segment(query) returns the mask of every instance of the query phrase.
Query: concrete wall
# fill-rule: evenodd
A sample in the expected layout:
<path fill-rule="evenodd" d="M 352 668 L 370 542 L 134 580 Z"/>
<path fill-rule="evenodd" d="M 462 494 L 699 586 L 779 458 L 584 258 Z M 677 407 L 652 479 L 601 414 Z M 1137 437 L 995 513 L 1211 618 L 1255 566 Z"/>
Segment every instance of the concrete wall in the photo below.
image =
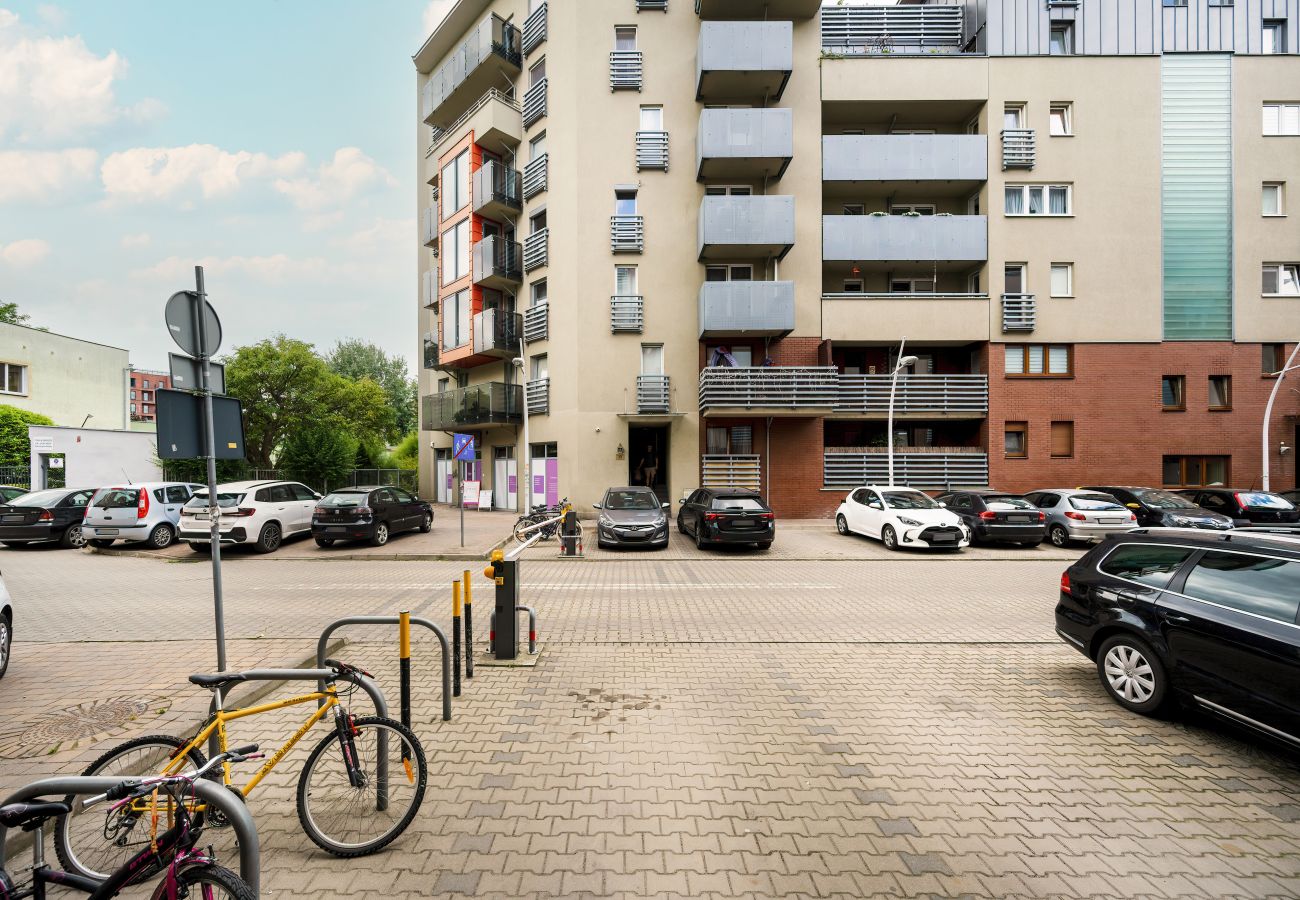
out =
<path fill-rule="evenodd" d="M 80 426 L 89 413 L 91 427 L 125 429 L 129 427 L 128 399 L 129 354 L 126 350 L 16 325 L 0 324 L 0 361 L 28 367 L 26 394 L 0 393 L 0 402 L 48 416 L 57 424 Z"/>
<path fill-rule="evenodd" d="M 135 483 L 161 480 L 163 475 L 156 453 L 156 434 L 149 432 L 117 431 L 87 428 L 39 426 L 28 426 L 31 449 L 32 490 L 44 487 L 50 454 L 65 454 L 65 484 L 70 487 L 97 487 L 129 481 Z"/>

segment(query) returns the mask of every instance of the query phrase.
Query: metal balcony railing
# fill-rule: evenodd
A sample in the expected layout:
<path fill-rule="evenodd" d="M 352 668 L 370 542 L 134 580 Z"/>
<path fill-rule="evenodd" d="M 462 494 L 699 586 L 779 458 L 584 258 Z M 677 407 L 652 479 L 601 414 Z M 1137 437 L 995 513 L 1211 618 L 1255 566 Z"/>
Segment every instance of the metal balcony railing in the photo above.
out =
<path fill-rule="evenodd" d="M 701 411 L 717 408 L 808 409 L 830 410 L 835 405 L 838 391 L 837 370 L 833 367 L 707 367 L 701 371 L 699 382 L 699 404 Z"/>
<path fill-rule="evenodd" d="M 435 304 L 437 300 L 436 281 L 436 270 L 431 270 L 423 273 L 422 278 L 422 305 L 427 308 Z"/>
<path fill-rule="evenodd" d="M 547 112 L 547 79 L 543 78 L 526 91 L 522 107 L 522 120 L 525 127 L 529 127 L 537 121 L 545 117 Z"/>
<path fill-rule="evenodd" d="M 645 10 L 656 10 L 666 12 L 668 7 L 668 0 L 636 0 L 636 8 L 638 12 Z"/>
<path fill-rule="evenodd" d="M 527 58 L 533 50 L 546 40 L 547 36 L 548 11 L 547 4 L 543 1 L 525 20 L 522 31 L 521 48 L 524 57 Z"/>
<path fill-rule="evenodd" d="M 421 231 L 421 236 L 424 246 L 429 247 L 435 245 L 438 239 L 437 228 L 438 221 L 435 208 L 426 208 L 422 210 Z"/>
<path fill-rule="evenodd" d="M 928 448 L 894 448 L 894 484 L 922 488 L 942 488 L 984 486 L 988 484 L 988 454 L 981 449 Z M 888 481 L 888 456 L 886 448 L 864 448 L 840 449 L 826 448 L 823 452 L 823 487 L 854 487 L 866 484 L 882 484 Z"/>
<path fill-rule="evenodd" d="M 516 355 L 523 327 L 523 315 L 499 309 L 487 309 L 473 316 L 472 323 L 473 349 L 475 354 Z"/>
<path fill-rule="evenodd" d="M 549 414 L 549 377 L 527 381 L 525 389 L 529 415 Z"/>
<path fill-rule="evenodd" d="M 636 166 L 638 171 L 645 169 L 656 169 L 668 171 L 669 153 L 669 146 L 668 133 L 664 131 L 638 131 L 635 138 L 636 154 Z"/>
<path fill-rule="evenodd" d="M 525 237 L 523 248 L 523 267 L 526 272 L 548 265 L 549 253 L 549 229 L 543 228 Z"/>
<path fill-rule="evenodd" d="M 643 374 L 637 376 L 636 388 L 637 396 L 637 413 L 666 413 L 671 411 L 670 375 L 651 375 Z"/>
<path fill-rule="evenodd" d="M 1006 129 L 1001 132 L 1002 152 L 1002 169 L 1018 168 L 1033 169 L 1035 162 L 1035 129 Z"/>
<path fill-rule="evenodd" d="M 825 53 L 846 56 L 933 53 L 957 53 L 963 51 L 963 6 L 905 4 L 884 6 L 824 6 L 821 11 L 822 46 Z"/>
<path fill-rule="evenodd" d="M 538 194 L 547 190 L 548 172 L 548 155 L 543 153 L 526 165 L 523 172 L 523 199 L 529 199 Z"/>
<path fill-rule="evenodd" d="M 611 328 L 612 333 L 639 333 L 643 331 L 644 322 L 643 309 L 643 297 L 639 295 L 612 295 L 610 304 Z"/>
<path fill-rule="evenodd" d="M 761 490 L 761 464 L 759 455 L 728 455 L 706 454 L 701 456 L 701 486 L 717 488 L 746 488 L 757 491 Z"/>
<path fill-rule="evenodd" d="M 522 421 L 522 392 L 520 386 L 495 381 L 426 395 L 422 399 L 422 428 L 426 431 L 455 431 L 466 427 L 496 424 L 514 424 Z"/>
<path fill-rule="evenodd" d="M 475 284 L 491 280 L 501 280 L 517 282 L 522 280 L 522 272 L 520 268 L 520 246 L 518 242 L 509 240 L 499 235 L 490 235 L 472 245 L 472 255 L 473 277 Z"/>
<path fill-rule="evenodd" d="M 436 369 L 439 365 L 439 350 L 437 336 L 435 333 L 425 333 L 422 338 L 423 360 L 423 369 Z"/>
<path fill-rule="evenodd" d="M 938 416 L 986 414 L 989 407 L 987 374 L 946 375 L 932 374 L 900 374 L 895 393 L 894 411 L 896 416 L 924 414 Z M 891 377 L 887 375 L 840 374 L 838 378 L 838 397 L 834 409 L 838 413 L 888 414 Z"/>
<path fill-rule="evenodd" d="M 523 315 L 523 336 L 526 343 L 530 343 L 548 338 L 548 304 L 544 302 L 536 304 L 525 311 Z"/>
<path fill-rule="evenodd" d="M 611 91 L 634 89 L 640 92 L 642 84 L 643 55 L 641 51 L 610 51 L 610 81 Z"/>
<path fill-rule="evenodd" d="M 486 88 L 494 79 L 494 69 L 518 70 L 522 63 L 518 29 L 495 15 L 488 15 L 476 25 L 469 35 L 446 56 L 442 65 L 431 74 L 423 90 L 422 111 L 425 123 L 445 131 L 449 122 L 478 94 L 469 92 Z M 498 59 L 494 67 L 484 65 Z"/>
<path fill-rule="evenodd" d="M 611 251 L 617 253 L 641 253 L 644 249 L 644 228 L 643 217 L 638 215 L 613 215 L 611 219 Z"/>
<path fill-rule="evenodd" d="M 1001 298 L 1002 302 L 1002 329 L 1004 333 L 1015 332 L 1028 332 L 1033 331 L 1036 325 L 1036 309 L 1035 296 L 1031 294 L 1003 294 Z"/>
<path fill-rule="evenodd" d="M 490 214 L 490 218 L 496 218 L 500 215 L 516 213 L 522 208 L 522 177 L 517 170 L 501 162 L 489 160 L 476 171 L 473 178 L 474 210 L 483 214 Z"/>

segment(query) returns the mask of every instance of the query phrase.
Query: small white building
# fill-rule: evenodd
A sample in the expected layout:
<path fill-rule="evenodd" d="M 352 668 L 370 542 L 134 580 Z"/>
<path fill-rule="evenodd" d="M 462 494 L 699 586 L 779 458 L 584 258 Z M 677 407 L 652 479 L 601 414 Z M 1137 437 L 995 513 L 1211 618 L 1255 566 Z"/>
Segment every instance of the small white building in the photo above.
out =
<path fill-rule="evenodd" d="M 31 490 L 39 490 L 47 486 L 50 469 L 61 466 L 64 470 L 64 483 L 70 487 L 98 487 L 126 483 L 137 483 L 163 480 L 163 473 L 156 453 L 156 433 L 89 428 L 29 425 L 28 430 L 31 448 Z"/>
<path fill-rule="evenodd" d="M 48 416 L 56 425 L 126 430 L 130 428 L 129 393 L 130 366 L 128 350 L 109 346 L 27 327 L 0 323 L 0 402 Z"/>

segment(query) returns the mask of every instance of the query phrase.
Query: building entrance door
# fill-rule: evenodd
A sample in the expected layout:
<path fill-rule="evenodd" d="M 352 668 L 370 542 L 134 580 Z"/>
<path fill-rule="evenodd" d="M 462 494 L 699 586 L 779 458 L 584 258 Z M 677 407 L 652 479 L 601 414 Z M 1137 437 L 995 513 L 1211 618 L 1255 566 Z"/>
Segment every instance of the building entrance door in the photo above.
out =
<path fill-rule="evenodd" d="M 630 425 L 628 429 L 628 485 L 650 485 L 662 502 L 669 502 L 669 471 L 668 467 L 669 451 L 669 426 Z"/>
<path fill-rule="evenodd" d="M 513 446 L 494 447 L 493 490 L 493 504 L 495 509 L 514 510 L 517 505 L 517 467 Z"/>
<path fill-rule="evenodd" d="M 452 503 L 452 484 L 453 478 L 450 454 L 450 449 L 441 448 L 435 450 L 435 465 L 434 469 L 435 491 L 435 501 L 441 503 Z"/>

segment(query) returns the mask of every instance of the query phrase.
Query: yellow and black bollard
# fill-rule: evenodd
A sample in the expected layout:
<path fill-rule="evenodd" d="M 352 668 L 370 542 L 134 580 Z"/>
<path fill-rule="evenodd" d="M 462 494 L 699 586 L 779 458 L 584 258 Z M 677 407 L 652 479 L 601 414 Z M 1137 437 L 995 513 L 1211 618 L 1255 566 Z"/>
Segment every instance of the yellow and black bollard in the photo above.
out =
<path fill-rule="evenodd" d="M 400 698 L 400 722 L 409 729 L 411 725 L 410 637 L 410 611 L 400 611 L 399 616 L 399 676 Z M 405 741 L 402 741 L 402 759 L 407 768 L 410 777 L 409 752 Z"/>
<path fill-rule="evenodd" d="M 453 581 L 452 585 L 453 599 L 452 638 L 452 657 L 453 697 L 459 697 L 461 693 L 461 581 Z"/>
<path fill-rule="evenodd" d="M 466 679 L 472 679 L 474 675 L 474 650 L 472 620 L 472 599 L 471 570 L 463 570 L 464 602 L 465 656 L 465 673 Z"/>

